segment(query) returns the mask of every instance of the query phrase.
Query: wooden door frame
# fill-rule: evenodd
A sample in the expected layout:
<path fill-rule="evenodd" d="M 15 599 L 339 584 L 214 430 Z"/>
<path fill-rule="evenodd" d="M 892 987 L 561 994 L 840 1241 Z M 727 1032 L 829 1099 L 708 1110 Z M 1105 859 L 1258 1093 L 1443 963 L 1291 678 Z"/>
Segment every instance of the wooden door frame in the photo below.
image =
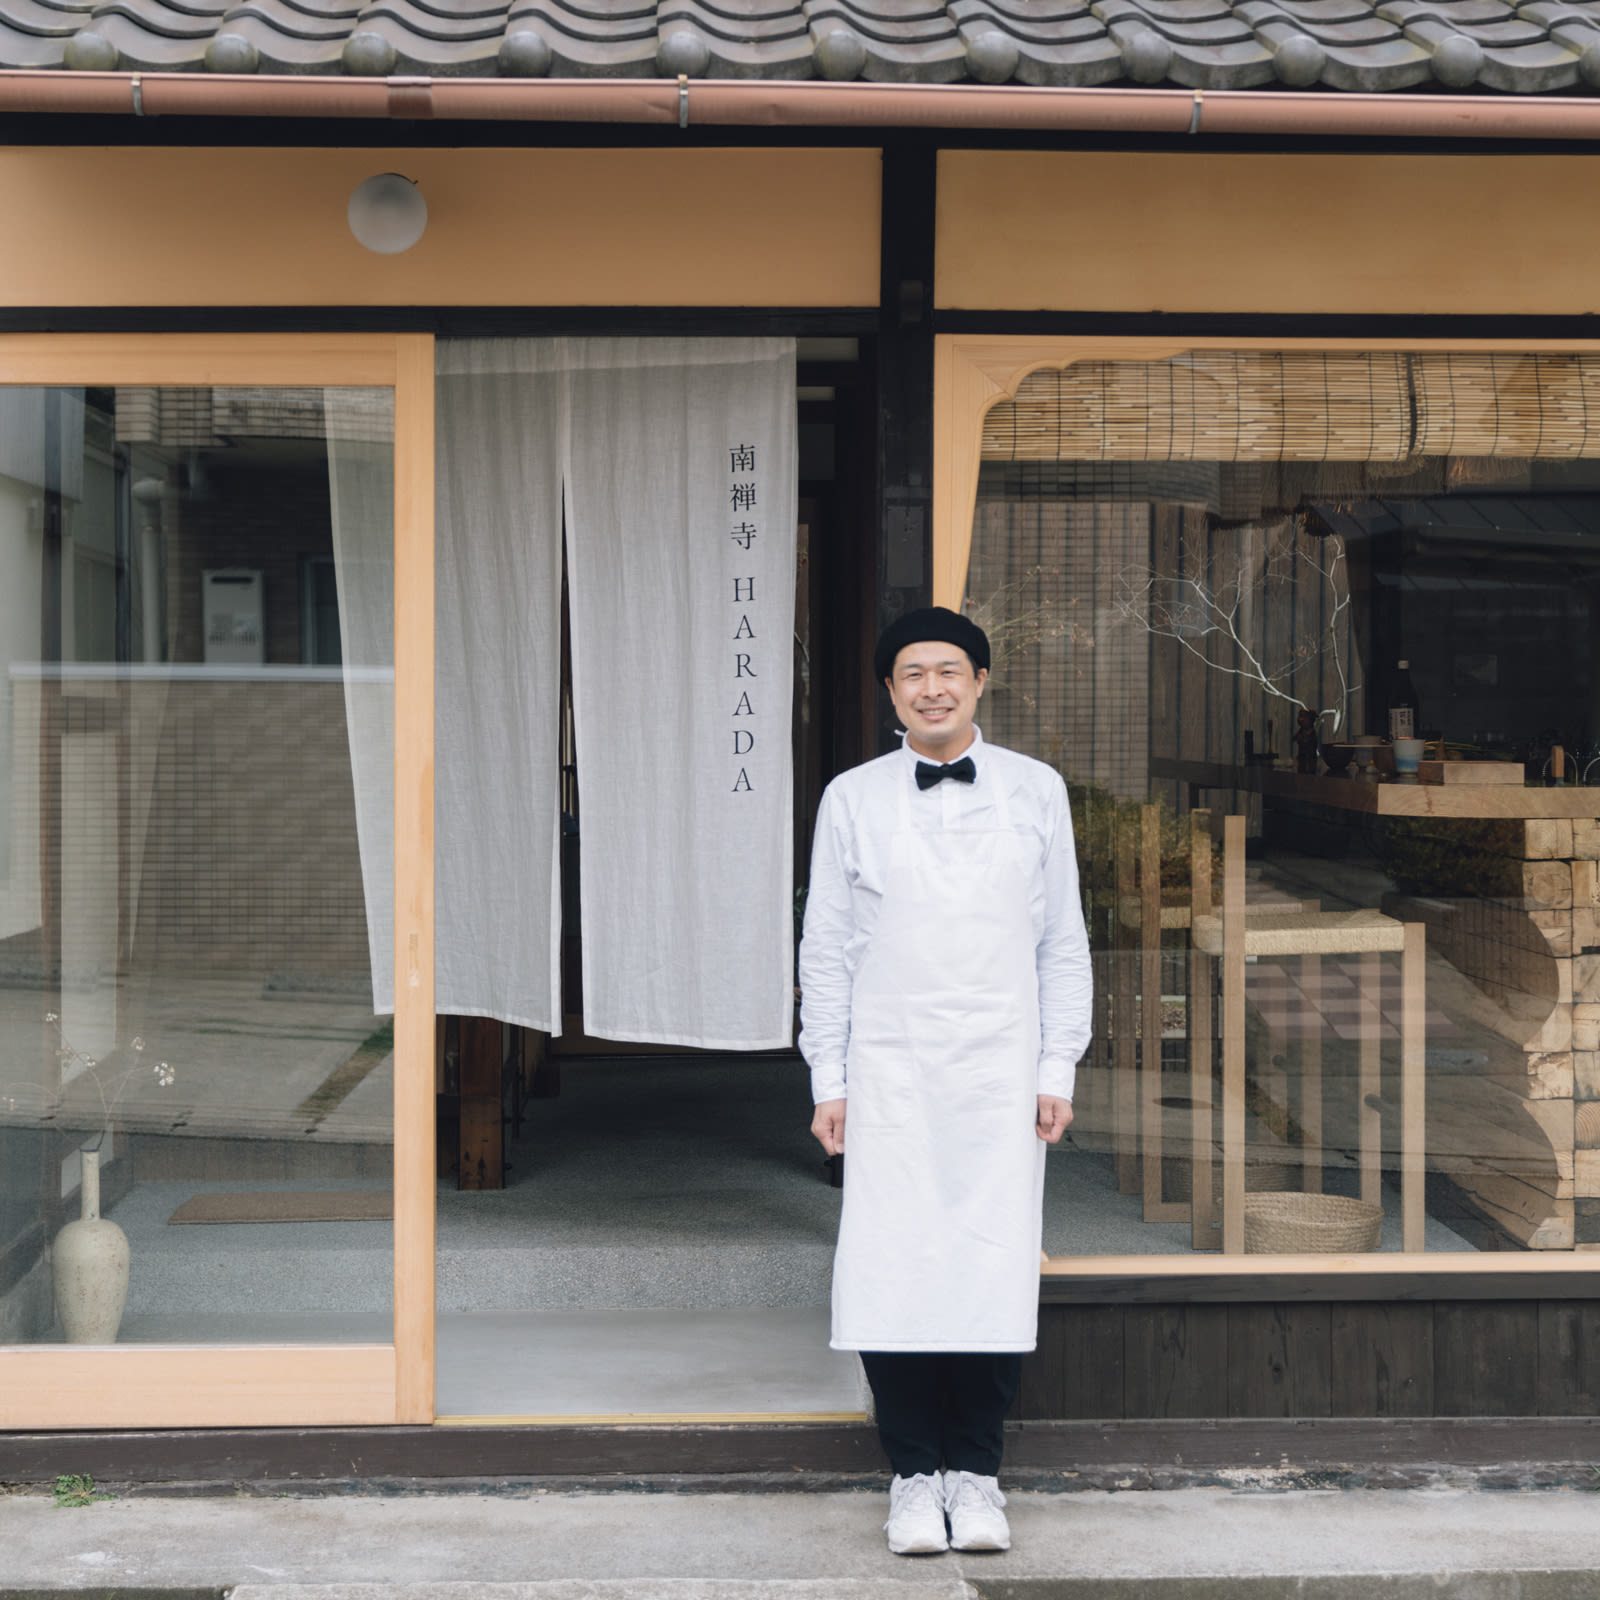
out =
<path fill-rule="evenodd" d="M 434 1416 L 434 422 L 434 355 L 432 335 L 85 335 L 0 335 L 0 386 L 213 386 L 388 387 L 394 391 L 395 926 L 394 1323 L 392 1343 L 321 1345 L 0 1346 L 0 1429 L 78 1429 L 431 1423 Z"/>

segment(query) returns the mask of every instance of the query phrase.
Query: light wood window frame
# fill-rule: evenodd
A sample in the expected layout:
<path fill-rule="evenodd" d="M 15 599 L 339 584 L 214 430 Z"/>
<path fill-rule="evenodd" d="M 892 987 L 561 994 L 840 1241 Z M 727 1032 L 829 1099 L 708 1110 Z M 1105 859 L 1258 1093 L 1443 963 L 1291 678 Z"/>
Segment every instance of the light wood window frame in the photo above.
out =
<path fill-rule="evenodd" d="M 0 1429 L 327 1425 L 431 1423 L 434 1416 L 434 707 L 434 345 L 431 335 L 0 335 L 0 386 L 198 386 L 390 387 L 394 394 L 395 921 L 394 1326 L 390 1344 L 75 1347 L 33 1345 L 0 1347 Z"/>
<path fill-rule="evenodd" d="M 1157 362 L 1196 350 L 1600 354 L 1598 340 L 1440 340 L 1174 337 L 1164 338 L 943 334 L 935 337 L 934 444 L 931 548 L 933 603 L 959 611 L 963 604 L 977 502 L 984 417 L 994 405 L 1013 398 L 1029 373 L 1087 362 Z M 1228 1278 L 1305 1274 L 1324 1276 L 1356 1275 L 1394 1281 L 1397 1294 L 1435 1276 L 1465 1273 L 1500 1278 L 1513 1296 L 1519 1278 L 1543 1275 L 1572 1276 L 1575 1286 L 1600 1272 L 1600 1255 L 1563 1251 L 1531 1251 L 1525 1254 L 1431 1252 L 1426 1254 L 1304 1255 L 1219 1255 L 1043 1256 L 1041 1275 L 1069 1287 L 1073 1280 L 1137 1279 L 1171 1281 L 1175 1295 L 1198 1294 Z"/>

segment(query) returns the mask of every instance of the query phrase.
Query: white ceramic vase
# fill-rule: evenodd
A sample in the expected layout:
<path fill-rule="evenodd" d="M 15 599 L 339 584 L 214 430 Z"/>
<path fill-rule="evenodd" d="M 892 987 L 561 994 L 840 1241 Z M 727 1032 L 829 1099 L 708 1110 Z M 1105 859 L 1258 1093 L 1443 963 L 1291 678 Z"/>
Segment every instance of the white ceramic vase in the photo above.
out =
<path fill-rule="evenodd" d="M 56 1237 L 53 1249 L 53 1278 L 56 1310 L 68 1344 L 109 1344 L 115 1341 L 125 1305 L 129 1286 L 130 1255 L 127 1237 L 118 1225 L 100 1216 L 99 1152 L 82 1152 L 81 1218 L 64 1226 Z"/>

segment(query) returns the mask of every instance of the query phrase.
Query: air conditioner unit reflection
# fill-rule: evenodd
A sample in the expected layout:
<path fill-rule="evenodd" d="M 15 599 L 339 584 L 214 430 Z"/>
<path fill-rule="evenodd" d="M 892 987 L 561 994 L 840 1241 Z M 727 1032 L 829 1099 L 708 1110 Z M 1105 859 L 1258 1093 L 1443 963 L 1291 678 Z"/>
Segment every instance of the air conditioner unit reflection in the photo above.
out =
<path fill-rule="evenodd" d="M 264 660 L 263 573 L 258 569 L 228 568 L 202 571 L 204 659 L 207 664 L 261 664 Z"/>

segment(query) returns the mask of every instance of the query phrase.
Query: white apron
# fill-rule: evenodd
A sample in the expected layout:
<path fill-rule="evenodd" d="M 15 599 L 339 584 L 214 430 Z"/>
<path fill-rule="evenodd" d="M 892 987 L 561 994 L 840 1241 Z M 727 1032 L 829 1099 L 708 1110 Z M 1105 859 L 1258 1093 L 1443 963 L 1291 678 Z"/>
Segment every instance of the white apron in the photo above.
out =
<path fill-rule="evenodd" d="M 979 780 L 995 784 L 996 828 L 914 831 L 907 787 L 900 790 L 899 819 L 876 926 L 853 984 L 846 1076 L 845 1185 L 832 1288 L 832 1348 L 877 1351 L 1023 1352 L 1035 1347 L 1046 1147 L 1035 1133 L 1040 1035 L 1035 941 L 1030 906 L 1029 841 L 1012 830 L 1001 778 L 991 765 Z"/>

